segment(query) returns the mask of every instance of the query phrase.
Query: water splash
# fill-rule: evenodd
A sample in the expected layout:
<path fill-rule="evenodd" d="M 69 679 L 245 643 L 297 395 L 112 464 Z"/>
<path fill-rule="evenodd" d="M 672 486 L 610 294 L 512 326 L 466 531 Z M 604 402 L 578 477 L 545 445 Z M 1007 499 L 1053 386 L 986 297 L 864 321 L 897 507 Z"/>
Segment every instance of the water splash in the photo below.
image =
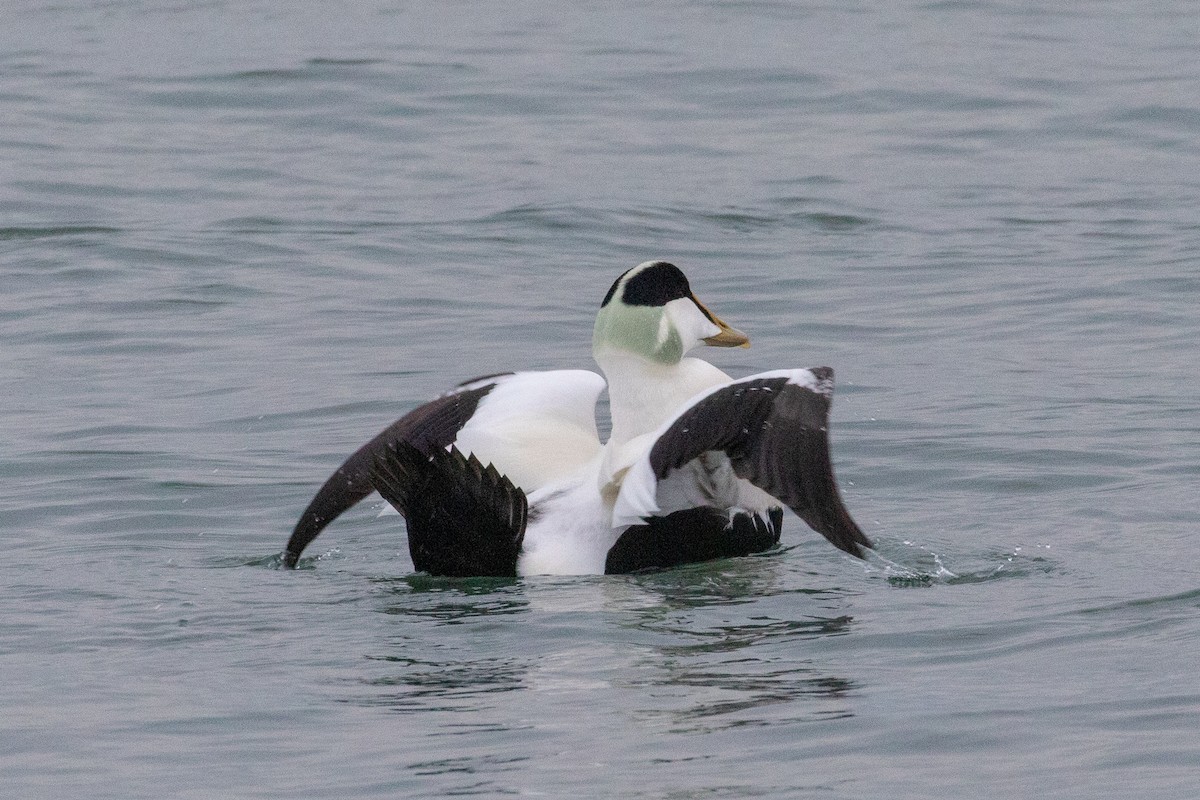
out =
<path fill-rule="evenodd" d="M 888 584 L 898 588 L 925 588 L 937 585 L 955 585 L 985 582 L 1005 578 L 1025 577 L 1038 573 L 1049 573 L 1058 570 L 1057 564 L 1046 556 L 1029 551 L 1049 550 L 1050 545 L 1037 545 L 1033 547 L 1016 546 L 1010 551 L 983 554 L 984 563 L 976 568 L 957 567 L 953 570 L 946 565 L 945 555 L 910 540 L 904 540 L 903 545 L 914 550 L 914 555 L 903 562 L 894 560 L 876 550 L 864 567 L 867 574 L 880 572 Z"/>

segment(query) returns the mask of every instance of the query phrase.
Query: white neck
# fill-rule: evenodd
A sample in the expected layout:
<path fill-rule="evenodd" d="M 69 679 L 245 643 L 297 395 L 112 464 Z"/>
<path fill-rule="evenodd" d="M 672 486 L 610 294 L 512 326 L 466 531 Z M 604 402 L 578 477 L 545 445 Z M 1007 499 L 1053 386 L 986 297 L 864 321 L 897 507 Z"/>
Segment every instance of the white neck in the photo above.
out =
<path fill-rule="evenodd" d="M 645 358 L 617 348 L 605 348 L 594 357 L 607 378 L 612 426 L 609 447 L 619 447 L 637 436 L 651 432 L 679 412 L 682 404 L 699 392 L 712 387 L 729 383 L 732 379 L 713 365 L 696 358 L 684 358 L 676 364 L 655 363 Z"/>

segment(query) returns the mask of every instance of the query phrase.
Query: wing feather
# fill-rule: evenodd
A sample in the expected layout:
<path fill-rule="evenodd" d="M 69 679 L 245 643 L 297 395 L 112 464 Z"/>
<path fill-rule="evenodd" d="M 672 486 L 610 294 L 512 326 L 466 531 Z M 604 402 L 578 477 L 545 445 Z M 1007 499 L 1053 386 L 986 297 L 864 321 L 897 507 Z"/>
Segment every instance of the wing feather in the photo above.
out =
<path fill-rule="evenodd" d="M 781 501 L 838 548 L 861 558 L 864 548 L 873 546 L 844 507 L 836 484 L 829 449 L 828 422 L 833 386 L 833 371 L 825 366 L 804 370 L 782 370 L 752 376 L 706 392 L 660 430 L 650 451 L 631 468 L 624 481 L 614 509 L 614 524 L 636 524 L 657 513 L 656 486 L 674 471 L 707 452 L 718 451 L 728 456 L 736 474 Z"/>
<path fill-rule="evenodd" d="M 474 455 L 466 456 L 453 446 L 447 450 L 436 448 L 427 455 L 405 441 L 388 445 L 374 456 L 369 478 L 381 495 L 405 517 L 411 558 L 416 569 L 435 575 L 460 577 L 515 576 L 525 529 L 528 508 L 524 493 L 492 465 L 484 467 Z"/>
<path fill-rule="evenodd" d="M 349 456 L 323 484 L 301 515 L 283 552 L 283 565 L 293 568 L 304 550 L 333 520 L 374 492 L 369 472 L 376 457 L 401 442 L 407 442 L 424 454 L 449 446 L 474 413 L 480 401 L 492 391 L 503 376 L 491 376 L 466 383 L 454 390 L 413 410 L 386 428 Z"/>

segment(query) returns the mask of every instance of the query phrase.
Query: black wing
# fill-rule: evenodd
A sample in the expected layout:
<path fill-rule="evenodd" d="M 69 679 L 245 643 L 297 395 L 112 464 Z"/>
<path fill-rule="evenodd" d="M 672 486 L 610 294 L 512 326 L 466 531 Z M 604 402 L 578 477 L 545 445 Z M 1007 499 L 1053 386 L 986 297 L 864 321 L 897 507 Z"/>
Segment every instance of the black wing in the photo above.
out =
<path fill-rule="evenodd" d="M 408 442 L 424 454 L 447 447 L 474 413 L 480 401 L 498 384 L 496 380 L 477 386 L 479 381 L 502 377 L 512 373 L 501 373 L 461 384 L 464 388 L 438 398 L 415 409 L 388 427 L 352 454 L 324 483 L 300 517 L 289 539 L 282 557 L 284 566 L 294 567 L 304 549 L 328 525 L 341 514 L 371 494 L 374 489 L 370 479 L 370 471 L 374 458 L 389 446 L 401 441 Z"/>
<path fill-rule="evenodd" d="M 829 448 L 828 421 L 833 385 L 833 371 L 827 366 L 747 378 L 716 390 L 682 413 L 656 441 L 649 454 L 648 465 L 655 482 L 707 451 L 723 451 L 730 459 L 736 474 L 786 504 L 806 523 L 840 549 L 862 559 L 864 548 L 873 546 L 848 513 L 841 500 L 834 475 Z M 626 482 L 650 479 L 638 475 L 635 467 L 626 478 Z"/>
<path fill-rule="evenodd" d="M 369 474 L 375 489 L 405 517 L 411 558 L 416 569 L 435 575 L 457 577 L 515 577 L 527 519 L 527 502 L 524 493 L 491 465 L 485 467 L 473 456 L 465 456 L 455 447 L 424 452 L 408 442 L 402 441 L 387 444 L 374 458 Z"/>

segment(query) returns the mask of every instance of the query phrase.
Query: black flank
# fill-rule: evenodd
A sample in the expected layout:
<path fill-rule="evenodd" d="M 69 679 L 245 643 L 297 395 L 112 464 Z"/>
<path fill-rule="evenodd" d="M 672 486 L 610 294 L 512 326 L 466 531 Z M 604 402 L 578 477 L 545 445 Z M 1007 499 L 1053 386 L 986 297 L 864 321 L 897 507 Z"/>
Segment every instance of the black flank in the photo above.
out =
<path fill-rule="evenodd" d="M 633 526 L 625 530 L 606 556 L 605 574 L 624 574 L 652 569 L 663 569 L 696 562 L 749 555 L 767 550 L 779 543 L 782 524 L 782 509 L 769 509 L 767 520 L 756 514 L 735 513 L 731 519 L 724 511 L 710 507 L 696 507 L 649 519 L 646 524 Z"/>

